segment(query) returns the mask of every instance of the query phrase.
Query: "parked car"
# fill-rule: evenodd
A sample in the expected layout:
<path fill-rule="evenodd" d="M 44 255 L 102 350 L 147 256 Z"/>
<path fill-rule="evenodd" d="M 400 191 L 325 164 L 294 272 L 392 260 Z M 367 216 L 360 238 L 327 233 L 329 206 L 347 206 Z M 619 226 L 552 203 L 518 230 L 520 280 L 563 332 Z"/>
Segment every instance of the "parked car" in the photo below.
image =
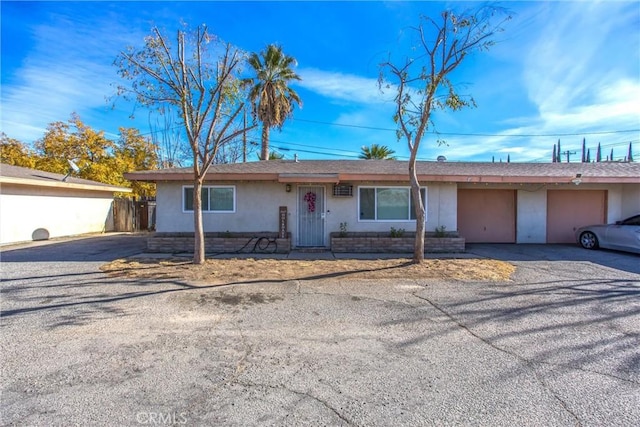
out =
<path fill-rule="evenodd" d="M 640 213 L 622 221 L 618 221 L 614 224 L 593 225 L 579 228 L 576 232 L 576 237 L 577 241 L 583 248 L 590 249 L 603 248 L 640 253 Z"/>

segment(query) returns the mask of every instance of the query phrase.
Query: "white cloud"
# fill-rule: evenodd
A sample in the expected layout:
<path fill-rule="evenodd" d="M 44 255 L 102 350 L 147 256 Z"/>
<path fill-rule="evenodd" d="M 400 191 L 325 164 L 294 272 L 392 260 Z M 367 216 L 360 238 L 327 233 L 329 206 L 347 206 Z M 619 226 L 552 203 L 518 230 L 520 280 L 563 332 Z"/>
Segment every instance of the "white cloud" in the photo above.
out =
<path fill-rule="evenodd" d="M 20 84 L 5 87 L 3 91 L 3 130 L 10 135 L 30 142 L 42 136 L 47 125 L 54 121 L 67 120 L 70 114 L 75 111 L 80 113 L 88 108 L 106 107 L 105 96 L 112 90 L 105 78 L 111 70 L 85 61 L 77 61 L 72 64 L 45 60 L 29 64 L 22 68 Z"/>
<path fill-rule="evenodd" d="M 8 136 L 27 142 L 32 142 L 42 137 L 48 124 L 54 121 L 67 121 L 72 112 L 77 112 L 85 122 L 97 111 L 102 115 L 108 113 L 107 98 L 115 93 L 112 83 L 119 81 L 115 67 L 111 65 L 118 52 L 133 40 L 141 38 L 133 31 L 122 31 L 120 24 L 112 22 L 73 21 L 63 16 L 54 16 L 55 24 L 34 26 L 31 31 L 35 44 L 9 82 L 3 83 L 2 100 L 2 129 Z"/>
<path fill-rule="evenodd" d="M 610 129 L 614 126 L 639 127 L 639 107 L 637 101 L 640 90 L 636 49 L 638 35 L 628 3 L 615 3 L 581 2 L 560 4 L 538 20 L 539 29 L 524 63 L 523 75 L 530 99 L 538 106 L 540 122 L 547 128 L 558 128 L 566 130 L 597 129 Z M 632 56 L 620 58 L 620 53 Z"/>
<path fill-rule="evenodd" d="M 331 99 L 353 103 L 367 104 L 374 103 L 384 103 L 392 101 L 394 96 L 392 92 L 388 91 L 382 93 L 379 88 L 377 79 L 369 78 L 346 73 L 326 71 L 313 68 L 298 69 L 298 73 L 302 79 L 297 85 L 323 96 Z"/>

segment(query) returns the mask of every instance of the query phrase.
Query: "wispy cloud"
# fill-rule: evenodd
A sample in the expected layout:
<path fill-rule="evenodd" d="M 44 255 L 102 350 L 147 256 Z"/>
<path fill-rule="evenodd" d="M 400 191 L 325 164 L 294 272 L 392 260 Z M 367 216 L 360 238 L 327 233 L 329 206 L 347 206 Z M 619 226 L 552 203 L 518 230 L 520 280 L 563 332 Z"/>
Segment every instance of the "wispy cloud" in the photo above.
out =
<path fill-rule="evenodd" d="M 629 141 L 638 141 L 638 133 L 604 133 L 640 128 L 640 70 L 638 28 L 640 13 L 636 4 L 625 2 L 555 2 L 551 4 L 535 4 L 528 13 L 524 13 L 519 17 L 527 23 L 527 32 L 519 31 L 517 42 L 508 47 L 516 72 L 509 81 L 496 82 L 504 91 L 510 84 L 514 91 L 520 83 L 534 109 L 533 114 L 519 114 L 518 105 L 513 105 L 513 111 L 504 113 L 502 121 L 483 126 L 494 130 L 484 132 L 500 134 L 505 136 L 463 137 L 445 137 L 450 145 L 441 149 L 452 159 L 490 160 L 491 156 L 506 159 L 507 154 L 518 161 L 549 160 L 554 142 L 559 138 L 563 141 L 563 150 L 578 151 L 572 158 L 578 160 L 583 137 L 587 139 L 587 147 L 594 149 L 598 142 L 616 147 L 617 158 L 622 158 Z M 442 122 L 446 123 L 449 116 L 445 115 Z M 573 133 L 580 135 L 553 136 Z M 526 137 L 521 135 L 551 135 Z"/>
<path fill-rule="evenodd" d="M 111 83 L 117 81 L 116 69 L 111 65 L 119 50 L 140 36 L 131 31 L 125 31 L 117 21 L 74 20 L 62 15 L 57 15 L 52 20 L 55 24 L 33 26 L 30 34 L 36 44 L 8 84 L 3 84 L 2 105 L 2 129 L 7 134 L 27 142 L 31 142 L 42 137 L 48 124 L 54 121 L 65 121 L 73 111 L 79 113 L 83 119 L 101 116 L 108 112 L 107 97 L 116 92 Z"/>
<path fill-rule="evenodd" d="M 638 31 L 637 27 L 638 13 L 637 4 L 632 7 L 627 3 L 615 3 L 580 2 L 561 4 L 553 11 L 553 16 L 540 16 L 538 36 L 533 42 L 523 65 L 523 77 L 530 99 L 538 106 L 540 121 L 548 128 L 560 127 L 564 129 L 610 129 L 614 126 L 638 126 L 640 119 L 640 106 L 637 101 L 640 88 L 637 52 L 638 46 Z M 636 57 L 621 58 L 616 56 L 619 50 Z"/>
<path fill-rule="evenodd" d="M 383 94 L 379 89 L 377 79 L 339 72 L 328 71 L 312 68 L 304 68 L 298 70 L 298 74 L 302 77 L 302 81 L 296 84 L 306 89 L 333 100 L 344 102 L 364 104 L 377 103 L 385 103 L 393 100 L 393 94 L 387 91 Z"/>

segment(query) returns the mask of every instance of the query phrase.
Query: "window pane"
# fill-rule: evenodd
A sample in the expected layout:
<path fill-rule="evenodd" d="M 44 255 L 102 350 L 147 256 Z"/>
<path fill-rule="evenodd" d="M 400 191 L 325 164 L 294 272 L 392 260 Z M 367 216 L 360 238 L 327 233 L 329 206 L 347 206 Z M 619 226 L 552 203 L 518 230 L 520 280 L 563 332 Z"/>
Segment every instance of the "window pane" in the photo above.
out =
<path fill-rule="evenodd" d="M 409 199 L 409 191 L 405 188 L 377 188 L 377 220 L 404 220 L 408 219 Z"/>
<path fill-rule="evenodd" d="M 411 220 L 415 220 L 416 218 L 414 204 L 414 200 L 413 196 L 411 196 L 410 215 Z M 425 208 L 425 219 L 426 217 L 426 209 L 427 205 L 426 196 L 426 192 L 424 188 L 420 188 L 420 192 L 423 204 Z"/>
<path fill-rule="evenodd" d="M 375 220 L 375 189 L 371 188 L 359 188 L 360 208 L 360 219 L 369 220 Z"/>
<path fill-rule="evenodd" d="M 184 190 L 184 211 L 194 211 L 194 187 L 185 187 Z M 202 210 L 205 211 L 209 210 L 208 195 L 208 188 L 202 188 L 201 200 L 202 204 Z"/>
<path fill-rule="evenodd" d="M 194 207 L 193 206 L 193 200 L 194 190 L 191 186 L 191 188 L 184 188 L 184 210 L 187 211 L 193 211 Z"/>
<path fill-rule="evenodd" d="M 210 206 L 212 211 L 233 211 L 234 205 L 234 189 L 230 187 L 228 188 L 210 188 Z"/>
<path fill-rule="evenodd" d="M 201 201 L 202 211 L 209 211 L 209 204 L 208 195 L 209 189 L 205 187 L 204 186 L 201 190 Z"/>

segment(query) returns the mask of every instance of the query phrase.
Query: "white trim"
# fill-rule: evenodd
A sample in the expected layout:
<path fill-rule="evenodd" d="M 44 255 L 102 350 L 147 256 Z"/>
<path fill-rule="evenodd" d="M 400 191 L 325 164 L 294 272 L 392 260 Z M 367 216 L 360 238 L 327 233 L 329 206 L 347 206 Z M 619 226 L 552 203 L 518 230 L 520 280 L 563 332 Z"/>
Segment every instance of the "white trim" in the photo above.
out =
<path fill-rule="evenodd" d="M 48 187 L 66 189 L 72 189 L 93 191 L 106 192 L 114 192 L 131 193 L 132 189 L 129 188 L 97 183 L 96 185 L 90 184 L 59 181 L 54 180 L 48 181 L 14 177 L 0 176 L 0 184 L 9 184 L 36 187 Z"/>
<path fill-rule="evenodd" d="M 235 185 L 203 185 L 201 189 L 219 188 L 223 188 L 227 189 L 231 188 L 233 191 L 233 210 L 202 210 L 202 213 L 227 214 L 231 214 L 236 213 L 237 199 L 237 190 Z M 182 213 L 187 213 L 192 214 L 195 210 L 185 210 L 185 189 L 189 188 L 193 189 L 195 187 L 192 185 L 183 185 L 181 189 L 181 207 Z"/>
<path fill-rule="evenodd" d="M 357 186 L 357 214 L 358 222 L 371 223 L 397 223 L 401 222 L 406 223 L 415 223 L 417 219 L 411 219 L 412 212 L 410 212 L 411 203 L 409 202 L 409 219 L 361 219 L 360 214 L 361 211 L 360 206 L 360 189 L 405 189 L 409 190 L 409 199 L 410 201 L 411 194 L 410 196 L 411 186 L 400 186 L 368 185 Z M 428 191 L 426 186 L 421 186 L 419 190 L 424 190 L 424 200 L 423 200 L 425 211 L 425 224 L 427 221 L 427 200 Z M 377 192 L 374 192 L 375 198 L 375 209 L 374 214 L 377 218 Z"/>

